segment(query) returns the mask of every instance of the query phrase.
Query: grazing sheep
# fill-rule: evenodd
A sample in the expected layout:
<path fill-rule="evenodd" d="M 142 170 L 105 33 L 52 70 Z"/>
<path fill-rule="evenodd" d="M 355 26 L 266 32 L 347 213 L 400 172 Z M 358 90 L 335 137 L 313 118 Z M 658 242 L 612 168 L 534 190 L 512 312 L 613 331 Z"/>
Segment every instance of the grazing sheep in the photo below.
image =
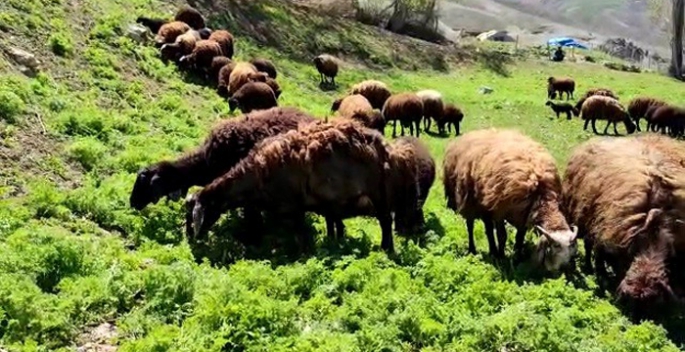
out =
<path fill-rule="evenodd" d="M 626 128 L 628 134 L 634 133 L 636 129 L 635 125 L 628 115 L 627 111 L 623 107 L 617 100 L 607 96 L 595 95 L 586 99 L 581 108 L 581 117 L 585 120 L 584 129 L 585 131 L 589 123 L 592 122 L 593 133 L 598 134 L 595 125 L 596 120 L 607 120 L 607 124 L 603 133 L 606 134 L 610 125 L 613 124 L 615 134 L 618 135 L 617 126 L 617 122 L 623 122 Z"/>
<path fill-rule="evenodd" d="M 338 115 L 344 118 L 349 118 L 357 121 L 366 127 L 378 130 L 382 135 L 385 125 L 385 120 L 381 114 L 377 111 L 375 111 L 369 102 L 364 96 L 358 94 L 354 94 L 335 100 L 331 108 L 332 111 L 337 111 Z"/>
<path fill-rule="evenodd" d="M 158 33 L 160 28 L 165 24 L 169 22 L 168 20 L 156 18 L 151 18 L 140 16 L 136 18 L 136 23 L 140 24 L 148 28 L 149 28 L 150 32 L 154 34 Z"/>
<path fill-rule="evenodd" d="M 281 213 L 312 211 L 326 217 L 330 236 L 335 237 L 334 223 L 340 223 L 344 217 L 373 214 L 380 222 L 382 233 L 382 248 L 390 253 L 394 252 L 392 233 L 392 218 L 385 187 L 385 164 L 388 160 L 388 154 L 384 140 L 377 132 L 364 128 L 353 122 L 342 120 L 338 122 L 318 122 L 264 140 L 231 170 L 188 198 L 189 217 L 193 219 L 191 236 L 198 237 L 206 232 L 224 211 L 232 208 L 249 206 Z"/>
<path fill-rule="evenodd" d="M 431 187 L 435 180 L 436 170 L 435 161 L 424 143 L 414 137 L 406 136 L 394 140 L 389 147 L 390 166 L 389 181 L 392 186 L 389 192 L 393 209 L 395 222 L 395 228 L 398 233 L 403 234 L 419 231 L 425 224 L 423 208 Z"/>
<path fill-rule="evenodd" d="M 209 75 L 211 79 L 216 83 L 218 81 L 220 70 L 225 66 L 232 64 L 233 61 L 229 58 L 225 56 L 218 56 L 214 57 L 210 66 Z"/>
<path fill-rule="evenodd" d="M 399 93 L 401 94 L 396 94 L 387 99 L 382 109 L 382 114 L 386 122 L 393 121 L 393 130 L 392 137 L 396 138 L 396 121 L 399 120 L 401 124 L 401 135 L 404 136 L 404 127 L 409 127 L 411 136 L 414 134 L 414 126 L 416 129 L 416 136 L 419 137 L 420 133 L 420 123 L 423 116 L 423 104 L 421 98 L 414 93 Z"/>
<path fill-rule="evenodd" d="M 246 83 L 258 81 L 259 82 L 266 82 L 267 75 L 263 73 L 258 72 L 255 67 L 251 64 L 246 62 L 238 62 L 233 69 L 230 74 L 228 84 L 228 95 L 231 96 Z"/>
<path fill-rule="evenodd" d="M 222 55 L 232 59 L 234 52 L 234 37 L 229 31 L 225 30 L 218 30 L 213 32 L 212 32 L 208 39 L 217 42 L 220 46 Z"/>
<path fill-rule="evenodd" d="M 230 75 L 235 68 L 237 64 L 236 62 L 232 62 L 224 66 L 220 70 L 217 79 L 217 91 L 218 95 L 224 98 L 229 98 L 228 89 L 230 79 Z"/>
<path fill-rule="evenodd" d="M 566 113 L 567 117 L 567 121 L 572 119 L 572 113 L 576 115 L 578 115 L 579 114 L 575 111 L 575 107 L 569 103 L 555 103 L 549 100 L 546 102 L 546 106 L 550 106 L 552 110 L 556 113 L 556 116 L 558 119 L 561 113 Z"/>
<path fill-rule="evenodd" d="M 567 95 L 567 100 L 573 98 L 573 94 L 575 90 L 575 81 L 572 79 L 567 77 L 561 78 L 549 77 L 547 81 L 548 81 L 548 99 L 554 99 L 553 94 L 559 93 L 559 98 L 563 100 L 563 94 L 566 93 Z"/>
<path fill-rule="evenodd" d="M 508 222 L 516 228 L 515 252 L 518 258 L 522 256 L 526 231 L 534 226 L 542 235 L 534 258 L 552 272 L 572 263 L 576 248 L 577 227 L 570 228 L 559 208 L 559 199 L 561 195 L 561 182 L 554 159 L 541 144 L 514 130 L 483 129 L 467 133 L 450 143 L 447 147 L 443 164 L 443 183 L 448 207 L 465 217 L 469 238 L 469 251 L 474 254 L 476 250 L 473 235 L 474 220 L 479 218 L 484 222 L 491 255 L 504 257 L 507 235 L 504 222 Z M 493 224 L 497 228 L 499 249 L 495 241 Z"/>
<path fill-rule="evenodd" d="M 255 144 L 266 138 L 289 130 L 296 129 L 298 125 L 312 122 L 316 119 L 296 108 L 274 108 L 268 110 L 258 111 L 239 117 L 228 120 L 223 120 L 220 124 L 213 128 L 209 136 L 199 148 L 173 161 L 163 161 L 147 167 L 139 171 L 130 197 L 130 206 L 135 209 L 141 210 L 149 204 L 156 203 L 165 196 L 175 199 L 184 195 L 191 186 L 203 186 L 225 173 L 240 160 L 245 157 Z"/>
<path fill-rule="evenodd" d="M 189 31 L 177 37 L 174 43 L 165 44 L 160 48 L 160 52 L 163 59 L 168 61 L 172 61 L 176 62 L 181 57 L 185 55 L 191 54 L 195 47 L 197 42 L 201 40 L 199 32 L 195 30 L 191 29 Z"/>
<path fill-rule="evenodd" d="M 212 40 L 198 40 L 195 47 L 191 53 L 183 56 L 179 59 L 179 64 L 187 68 L 192 68 L 199 71 L 206 72 L 211 69 L 211 65 L 214 58 L 218 56 L 222 56 L 222 52 L 219 44 Z"/>
<path fill-rule="evenodd" d="M 321 54 L 313 59 L 314 64 L 320 74 L 321 79 L 320 84 L 326 83 L 325 77 L 331 77 L 331 84 L 335 85 L 335 78 L 338 74 L 339 66 L 337 60 L 334 56 L 326 54 Z"/>
<path fill-rule="evenodd" d="M 603 88 L 592 88 L 587 91 L 578 101 L 575 106 L 577 113 L 576 117 L 579 114 L 583 104 L 587 98 L 595 95 L 606 96 L 611 97 L 617 100 L 619 100 L 618 96 L 614 92 L 609 89 Z"/>
<path fill-rule="evenodd" d="M 183 22 L 187 24 L 192 28 L 197 30 L 202 29 L 206 27 L 204 18 L 203 17 L 198 10 L 187 5 L 185 5 L 180 8 L 175 15 L 174 20 Z"/>
<path fill-rule="evenodd" d="M 174 21 L 163 24 L 159 29 L 154 38 L 155 46 L 160 47 L 165 44 L 174 43 L 177 37 L 189 31 L 191 28 L 188 24 L 178 21 Z"/>
<path fill-rule="evenodd" d="M 645 117 L 648 109 L 653 106 L 661 107 L 667 103 L 662 100 L 657 98 L 641 96 L 642 97 L 637 97 L 631 100 L 628 105 L 628 114 L 633 120 L 637 128 L 637 131 L 641 131 L 639 122 L 641 118 Z"/>
<path fill-rule="evenodd" d="M 685 125 L 685 108 L 668 104 L 655 108 L 649 119 L 647 128 L 656 131 L 661 130 L 662 133 L 669 133 L 670 136 L 675 137 L 682 136 Z"/>
<path fill-rule="evenodd" d="M 424 130 L 427 131 L 430 129 L 431 122 L 431 118 L 436 120 L 436 122 L 442 119 L 442 115 L 444 112 L 444 104 L 442 99 L 442 95 L 440 92 L 433 90 L 423 90 L 416 93 L 421 99 L 423 103 L 423 114 Z"/>
<path fill-rule="evenodd" d="M 380 81 L 374 80 L 365 80 L 353 86 L 350 91 L 349 95 L 355 94 L 359 94 L 365 97 L 371 104 L 374 109 L 382 110 L 383 107 L 388 98 L 392 95 L 386 84 Z"/>
<path fill-rule="evenodd" d="M 262 82 L 248 82 L 232 95 L 229 100 L 230 112 L 232 113 L 236 108 L 240 109 L 242 113 L 248 113 L 254 110 L 263 110 L 275 107 L 278 105 L 275 95 L 270 86 Z"/>
<path fill-rule="evenodd" d="M 620 284 L 613 282 L 611 286 L 618 286 L 617 293 L 620 299 L 632 301 L 634 308 L 648 310 L 658 301 L 673 298 L 668 266 L 674 252 L 673 244 L 682 246 L 683 220 L 685 213 L 685 181 L 682 177 L 684 152 L 679 143 L 664 136 L 651 134 L 617 139 L 595 138 L 578 146 L 572 153 L 564 176 L 562 206 L 569 220 L 579 226 L 579 235 L 585 242 L 585 268 L 591 271 L 593 258 L 600 288 L 606 288 L 605 283 L 609 278 L 604 264 L 611 266 Z"/>
<path fill-rule="evenodd" d="M 276 80 L 274 78 L 268 77 L 266 80 L 266 84 L 269 85 L 274 93 L 277 100 L 279 98 L 282 92 L 280 86 Z"/>
<path fill-rule="evenodd" d="M 255 67 L 259 72 L 263 72 L 268 74 L 270 78 L 275 79 L 277 78 L 277 71 L 274 64 L 270 60 L 262 58 L 255 58 L 250 61 Z"/>
<path fill-rule="evenodd" d="M 464 115 L 462 111 L 454 104 L 449 103 L 444 105 L 444 111 L 441 120 L 437 121 L 438 128 L 439 134 L 444 134 L 446 125 L 448 133 L 451 133 L 451 126 L 454 126 L 455 131 L 455 135 L 459 136 L 460 132 L 460 124 L 463 119 Z"/>

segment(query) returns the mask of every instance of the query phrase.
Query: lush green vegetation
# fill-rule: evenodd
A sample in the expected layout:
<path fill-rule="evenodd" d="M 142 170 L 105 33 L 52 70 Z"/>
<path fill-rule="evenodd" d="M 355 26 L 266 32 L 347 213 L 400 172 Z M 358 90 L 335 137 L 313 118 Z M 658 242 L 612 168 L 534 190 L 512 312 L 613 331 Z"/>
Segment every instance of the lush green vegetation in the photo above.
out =
<path fill-rule="evenodd" d="M 482 227 L 476 227 L 480 256 L 469 256 L 463 220 L 446 209 L 439 178 L 425 208 L 430 230 L 420 245 L 397 238 L 397 257 L 389 258 L 379 250 L 380 236 L 376 220 L 350 219 L 345 243 L 327 243 L 321 219 L 312 216 L 312 226 L 319 234 L 316 252 L 306 257 L 298 256 L 288 235 L 273 231 L 269 248 L 245 248 L 231 240 L 231 231 L 241 231 L 241 222 L 225 220 L 214 233 L 216 245 L 199 265 L 183 237 L 182 204 L 163 201 L 138 213 L 128 207 L 128 197 L 138 168 L 163 158 L 171 158 L 198 145 L 213 124 L 229 115 L 227 105 L 210 89 L 157 59 L 156 50 L 125 37 L 126 28 L 139 14 L 168 16 L 175 8 L 157 0 L 8 0 L 0 3 L 0 45 L 24 48 L 38 54 L 43 70 L 33 79 L 20 74 L 7 55 L 0 62 L 0 346 L 11 351 L 74 350 L 81 334 L 103 321 L 113 322 L 119 332 L 115 344 L 124 351 L 675 351 L 682 338 L 677 321 L 663 326 L 650 322 L 632 324 L 608 299 L 595 296 L 593 277 L 571 283 L 565 278 L 541 278 L 524 265 L 515 269 L 509 262 L 494 263 L 489 259 Z M 472 56 L 477 60 L 442 73 L 450 59 L 473 57 L 464 51 L 442 49 L 347 22 L 295 10 L 275 1 L 226 4 L 213 9 L 212 22 L 225 24 L 238 35 L 238 58 L 258 54 L 276 60 L 283 92 L 280 104 L 300 107 L 320 117 L 327 116 L 331 101 L 350 85 L 367 77 L 384 80 L 396 91 L 436 88 L 465 109 L 464 131 L 490 126 L 517 127 L 545 144 L 563 166 L 573 146 L 591 137 L 578 120 L 555 119 L 545 103 L 545 79 L 554 73 L 575 76 L 582 91 L 596 85 L 613 87 L 624 101 L 642 92 L 680 102 L 685 96 L 679 84 L 657 75 L 616 73 L 591 64 L 553 65 L 545 61 L 527 60 L 503 67 L 503 57 L 488 50 Z M 352 59 L 342 70 L 336 92 L 321 92 L 317 74 L 307 59 L 324 50 Z M 450 138 L 422 134 L 439 163 Z M 480 95 L 479 86 L 493 87 L 493 94 Z"/>

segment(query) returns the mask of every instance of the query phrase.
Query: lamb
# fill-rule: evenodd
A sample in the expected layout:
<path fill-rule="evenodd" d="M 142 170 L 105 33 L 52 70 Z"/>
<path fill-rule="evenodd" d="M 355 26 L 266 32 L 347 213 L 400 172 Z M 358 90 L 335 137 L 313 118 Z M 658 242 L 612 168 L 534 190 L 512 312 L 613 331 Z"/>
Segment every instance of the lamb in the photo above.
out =
<path fill-rule="evenodd" d="M 660 99 L 651 97 L 641 96 L 633 99 L 629 102 L 628 107 L 628 114 L 633 120 L 637 127 L 637 131 L 641 131 L 639 122 L 641 118 L 645 117 L 648 109 L 652 106 L 662 106 L 666 104 L 666 102 Z"/>
<path fill-rule="evenodd" d="M 383 107 L 388 98 L 392 95 L 386 84 L 380 81 L 374 80 L 365 80 L 353 86 L 350 91 L 349 95 L 355 94 L 359 94 L 365 97 L 371 104 L 374 109 L 382 110 Z"/>
<path fill-rule="evenodd" d="M 617 126 L 617 122 L 623 122 L 626 128 L 628 134 L 634 133 L 636 129 L 635 125 L 632 121 L 623 107 L 619 102 L 612 98 L 607 96 L 596 95 L 588 98 L 583 104 L 581 110 L 581 117 L 585 120 L 584 129 L 585 131 L 589 123 L 592 122 L 593 133 L 598 134 L 595 124 L 596 120 L 607 120 L 607 124 L 603 133 L 606 134 L 610 125 L 613 124 L 615 134 L 618 135 Z"/>
<path fill-rule="evenodd" d="M 507 236 L 504 221 L 508 222 L 517 229 L 515 245 L 516 257 L 522 258 L 525 235 L 527 230 L 534 226 L 541 235 L 534 258 L 537 263 L 542 263 L 547 270 L 556 271 L 572 264 L 572 258 L 575 254 L 577 227 L 570 227 L 559 208 L 559 200 L 561 196 L 561 182 L 554 159 L 542 145 L 515 130 L 484 129 L 467 133 L 450 143 L 447 147 L 443 164 L 443 179 L 448 208 L 457 212 L 465 218 L 469 237 L 469 251 L 475 255 L 476 250 L 473 237 L 474 220 L 479 218 L 484 222 L 491 255 L 503 258 Z M 495 241 L 493 225 L 497 228 L 499 247 Z"/>
<path fill-rule="evenodd" d="M 334 56 L 327 54 L 321 54 L 313 59 L 314 64 L 320 74 L 321 81 L 320 82 L 321 85 L 327 83 L 325 79 L 327 77 L 331 77 L 331 84 L 335 86 L 335 78 L 338 74 L 339 66 L 337 60 Z"/>
<path fill-rule="evenodd" d="M 409 127 L 411 136 L 414 132 L 414 127 L 416 127 L 416 136 L 419 137 L 420 133 L 420 123 L 423 116 L 423 103 L 420 97 L 414 93 L 399 93 L 401 94 L 396 94 L 387 99 L 382 109 L 382 114 L 386 122 L 393 121 L 393 138 L 396 138 L 396 121 L 399 120 L 401 124 L 401 135 L 404 136 L 404 127 Z"/>
<path fill-rule="evenodd" d="M 204 18 L 199 11 L 194 8 L 187 5 L 185 5 L 178 9 L 175 15 L 174 20 L 183 22 L 187 24 L 192 28 L 196 30 L 202 29 L 206 27 Z"/>
<path fill-rule="evenodd" d="M 358 94 L 354 94 L 335 100 L 330 110 L 337 111 L 339 116 L 356 120 L 366 127 L 378 130 L 382 135 L 385 125 L 385 120 L 379 112 L 375 111 L 367 99 L 363 96 Z"/>
<path fill-rule="evenodd" d="M 268 84 L 261 82 L 248 82 L 239 89 L 229 100 L 230 112 L 232 113 L 236 108 L 240 109 L 242 113 L 248 113 L 254 110 L 263 110 L 278 106 L 278 104 L 274 93 Z"/>
<path fill-rule="evenodd" d="M 576 117 L 579 114 L 583 104 L 587 98 L 596 95 L 612 97 L 618 101 L 619 99 L 615 93 L 609 89 L 605 88 L 592 88 L 587 91 L 578 101 L 575 106 L 577 113 Z"/>
<path fill-rule="evenodd" d="M 232 208 L 250 206 L 282 213 L 309 211 L 315 212 L 326 217 L 330 236 L 335 237 L 332 224 L 346 217 L 373 213 L 380 223 L 382 234 L 381 247 L 389 253 L 394 253 L 392 233 L 392 219 L 385 186 L 386 171 L 384 166 L 388 159 L 388 154 L 384 140 L 380 134 L 350 121 L 341 120 L 337 122 L 316 122 L 292 131 L 266 139 L 257 146 L 233 168 L 200 191 L 187 198 L 189 216 L 193 220 L 191 236 L 197 238 L 209 229 L 224 211 Z"/>
<path fill-rule="evenodd" d="M 150 30 L 151 33 L 156 34 L 157 34 L 160 28 L 165 24 L 169 22 L 168 20 L 157 18 L 151 18 L 140 16 L 136 18 L 136 23 L 140 24 L 146 27 Z"/>
<path fill-rule="evenodd" d="M 619 281 L 617 292 L 620 299 L 639 303 L 635 306 L 649 309 L 657 301 L 674 297 L 668 277 L 669 272 L 668 265 L 676 248 L 682 250 L 682 239 L 676 238 L 682 233 L 682 220 L 685 213 L 685 182 L 681 176 L 683 168 L 683 150 L 679 143 L 664 136 L 651 134 L 618 139 L 595 138 L 580 145 L 572 153 L 564 176 L 562 206 L 568 219 L 578 225 L 580 237 L 584 238 L 586 251 L 585 268 L 591 271 L 593 258 L 600 288 L 606 288 L 605 281 L 609 280 L 605 265 L 610 265 Z"/>
<path fill-rule="evenodd" d="M 422 90 L 416 93 L 422 99 L 423 105 L 423 114 L 424 130 L 427 131 L 430 129 L 431 122 L 431 118 L 437 121 L 441 120 L 444 112 L 444 104 L 442 99 L 442 95 L 440 92 L 433 90 Z"/>
<path fill-rule="evenodd" d="M 248 154 L 255 144 L 268 137 L 294 129 L 299 125 L 314 122 L 315 118 L 295 108 L 275 108 L 267 110 L 258 111 L 234 119 L 224 120 L 212 130 L 209 136 L 199 148 L 173 161 L 163 161 L 139 170 L 130 198 L 130 206 L 137 210 L 141 210 L 149 204 L 156 203 L 165 196 L 173 200 L 185 195 L 191 186 L 205 186 L 213 180 L 226 172 Z"/>
<path fill-rule="evenodd" d="M 662 134 L 667 132 L 674 137 L 678 137 L 682 135 L 685 127 L 685 108 L 668 104 L 655 108 L 648 122 L 648 129 L 657 130 L 661 130 Z"/>
<path fill-rule="evenodd" d="M 274 93 L 277 100 L 279 98 L 282 92 L 280 86 L 276 80 L 273 78 L 270 77 L 266 78 L 266 84 L 269 85 Z"/>
<path fill-rule="evenodd" d="M 210 70 L 213 59 L 218 56 L 222 56 L 221 46 L 215 41 L 207 39 L 207 40 L 198 40 L 195 47 L 191 53 L 183 56 L 179 59 L 179 63 L 185 67 L 189 68 L 193 68 L 200 71 L 206 71 Z"/>
<path fill-rule="evenodd" d="M 569 103 L 555 103 L 549 100 L 546 102 L 546 106 L 550 106 L 552 110 L 556 113 L 556 116 L 558 119 L 561 113 L 566 113 L 567 117 L 567 121 L 572 119 L 572 113 L 576 115 L 578 115 L 579 114 L 575 111 L 575 107 Z"/>
<path fill-rule="evenodd" d="M 238 62 L 230 74 L 228 84 L 228 96 L 232 96 L 239 89 L 245 84 L 249 82 L 259 81 L 260 82 L 266 82 L 267 75 L 263 73 L 258 72 L 255 67 L 251 64 L 246 62 Z"/>
<path fill-rule="evenodd" d="M 191 28 L 188 24 L 178 21 L 173 21 L 163 24 L 159 29 L 157 33 L 154 38 L 154 42 L 157 47 L 161 47 L 163 44 L 167 44 L 174 43 L 177 37 L 189 31 Z"/>
<path fill-rule="evenodd" d="M 165 44 L 160 48 L 160 52 L 163 59 L 167 61 L 176 61 L 182 56 L 190 54 L 194 49 L 196 45 L 197 41 L 201 40 L 200 34 L 197 30 L 190 29 L 189 31 L 177 37 L 174 43 L 169 44 Z"/>
<path fill-rule="evenodd" d="M 231 59 L 225 56 L 217 56 L 213 58 L 213 59 L 210 65 L 209 76 L 215 83 L 218 82 L 219 74 L 222 68 L 233 63 Z"/>
<path fill-rule="evenodd" d="M 219 30 L 212 32 L 208 39 L 214 41 L 220 45 L 222 55 L 227 57 L 232 58 L 234 54 L 234 37 L 229 31 L 225 30 Z"/>
<path fill-rule="evenodd" d="M 255 58 L 251 60 L 250 59 L 250 63 L 255 66 L 255 67 L 259 72 L 263 72 L 268 74 L 270 78 L 275 79 L 277 78 L 277 71 L 274 64 L 270 60 L 262 58 Z"/>
<path fill-rule="evenodd" d="M 575 81 L 572 79 L 567 77 L 561 78 L 549 77 L 547 81 L 548 81 L 548 99 L 554 99 L 553 94 L 556 94 L 556 92 L 559 92 L 559 98 L 563 100 L 563 93 L 567 93 L 567 100 L 573 98 L 573 94 L 575 89 Z"/>
<path fill-rule="evenodd" d="M 444 134 L 446 125 L 448 133 L 451 133 L 451 126 L 454 126 L 455 131 L 455 135 L 459 136 L 460 132 L 460 124 L 463 119 L 464 115 L 461 109 L 459 109 L 455 104 L 449 103 L 444 105 L 444 109 L 443 114 L 441 120 L 437 121 L 438 128 L 439 134 Z"/>

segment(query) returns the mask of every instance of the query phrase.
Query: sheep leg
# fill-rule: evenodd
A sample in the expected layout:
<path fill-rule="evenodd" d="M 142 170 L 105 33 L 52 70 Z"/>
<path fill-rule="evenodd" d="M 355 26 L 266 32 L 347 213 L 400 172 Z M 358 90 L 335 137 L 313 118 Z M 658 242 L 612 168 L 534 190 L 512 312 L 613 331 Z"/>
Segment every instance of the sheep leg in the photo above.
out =
<path fill-rule="evenodd" d="M 458 123 L 456 124 L 455 125 L 455 135 L 458 135 L 456 136 L 460 135 L 460 124 Z"/>
<path fill-rule="evenodd" d="M 495 240 L 494 231 L 494 224 L 491 216 L 486 216 L 481 220 L 484 222 L 486 235 L 487 239 L 489 243 L 489 249 L 490 255 L 495 257 L 499 257 L 497 247 Z"/>
<path fill-rule="evenodd" d="M 382 240 L 381 244 L 381 248 L 388 253 L 394 253 L 394 246 L 392 234 L 392 217 L 389 211 L 378 211 L 378 218 L 381 228 Z"/>
<path fill-rule="evenodd" d="M 523 254 L 525 237 L 527 230 L 524 226 L 523 228 L 517 228 L 516 236 L 515 241 L 515 254 L 516 262 L 520 261 L 523 257 Z"/>
<path fill-rule="evenodd" d="M 588 125 L 590 121 L 589 119 L 586 119 L 584 125 L 583 129 L 584 131 L 587 130 Z"/>
<path fill-rule="evenodd" d="M 640 118 L 638 117 L 634 119 L 634 120 L 636 127 L 637 131 L 640 132 L 641 132 L 640 123 Z"/>
<path fill-rule="evenodd" d="M 603 132 L 604 135 L 607 135 L 608 134 L 608 130 L 609 126 L 613 123 L 611 121 L 607 121 L 607 123 Z"/>
<path fill-rule="evenodd" d="M 336 232 L 335 230 L 335 226 L 336 222 L 335 221 L 332 217 L 326 215 L 325 220 L 326 220 L 327 234 L 328 238 L 332 240 L 337 240 Z"/>
<path fill-rule="evenodd" d="M 420 126 L 421 122 L 420 120 L 416 120 L 414 124 L 415 125 L 416 133 L 417 138 L 420 137 Z"/>
<path fill-rule="evenodd" d="M 498 250 L 498 254 L 500 257 L 504 257 L 505 253 L 507 238 L 507 234 L 505 225 L 504 221 L 497 221 L 496 224 L 497 237 L 497 241 L 499 246 Z"/>
<path fill-rule="evenodd" d="M 566 112 L 567 116 L 567 120 L 571 120 L 572 118 L 571 112 L 569 111 Z"/>
<path fill-rule="evenodd" d="M 613 123 L 613 127 L 615 135 L 617 135 L 618 137 L 619 134 L 617 130 L 617 123 L 615 120 Z"/>
<path fill-rule="evenodd" d="M 555 111 L 556 116 L 557 120 L 560 116 L 560 112 L 559 111 Z"/>
<path fill-rule="evenodd" d="M 470 253 L 474 255 L 476 254 L 476 250 L 473 231 L 474 233 L 474 219 L 472 218 L 467 218 L 466 221 L 467 229 L 469 240 L 469 247 L 468 249 Z"/>
<path fill-rule="evenodd" d="M 583 268 L 586 273 L 590 273 L 593 271 L 592 264 L 592 252 L 594 245 L 594 240 L 590 239 L 589 236 L 585 236 L 584 239 L 585 258 L 584 263 L 584 268 Z"/>
<path fill-rule="evenodd" d="M 345 226 L 341 218 L 335 221 L 336 231 L 336 235 L 338 240 L 343 239 L 345 235 Z"/>
<path fill-rule="evenodd" d="M 599 134 L 598 133 L 596 129 L 596 119 L 592 119 L 591 123 L 593 131 L 595 134 Z"/>
<path fill-rule="evenodd" d="M 594 263 L 596 274 L 597 283 L 599 287 L 599 292 L 603 293 L 607 287 L 606 283 L 608 278 L 605 263 L 606 265 L 606 259 L 604 254 L 602 250 L 596 249 L 594 255 Z"/>

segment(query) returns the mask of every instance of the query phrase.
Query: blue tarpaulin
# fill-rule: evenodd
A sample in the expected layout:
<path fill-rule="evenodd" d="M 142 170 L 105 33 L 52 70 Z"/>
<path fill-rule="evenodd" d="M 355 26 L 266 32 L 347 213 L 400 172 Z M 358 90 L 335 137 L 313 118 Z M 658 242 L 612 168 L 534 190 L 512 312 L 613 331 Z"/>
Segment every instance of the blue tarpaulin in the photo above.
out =
<path fill-rule="evenodd" d="M 560 37 L 556 38 L 552 38 L 548 40 L 547 44 L 551 46 L 573 47 L 583 49 L 588 49 L 588 47 L 576 41 L 575 39 L 567 37 Z"/>

